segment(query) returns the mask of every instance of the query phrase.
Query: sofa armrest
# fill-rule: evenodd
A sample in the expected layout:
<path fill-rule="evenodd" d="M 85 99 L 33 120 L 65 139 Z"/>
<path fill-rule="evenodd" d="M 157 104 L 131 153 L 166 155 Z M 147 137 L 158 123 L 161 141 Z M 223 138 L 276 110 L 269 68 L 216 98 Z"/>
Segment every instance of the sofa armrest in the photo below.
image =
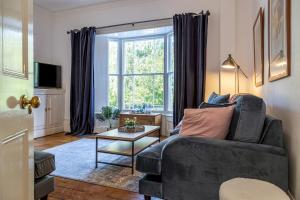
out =
<path fill-rule="evenodd" d="M 221 183 L 236 177 L 253 178 L 267 181 L 272 183 L 287 191 L 288 189 L 288 161 L 285 149 L 266 145 L 245 143 L 225 140 L 215 140 L 196 137 L 182 137 L 180 136 L 167 144 L 164 148 L 162 154 L 162 180 L 164 187 L 165 198 L 171 198 L 182 195 L 182 193 L 186 193 L 196 191 L 201 195 L 207 199 L 215 199 Z M 189 198 L 188 195 L 183 198 Z"/>

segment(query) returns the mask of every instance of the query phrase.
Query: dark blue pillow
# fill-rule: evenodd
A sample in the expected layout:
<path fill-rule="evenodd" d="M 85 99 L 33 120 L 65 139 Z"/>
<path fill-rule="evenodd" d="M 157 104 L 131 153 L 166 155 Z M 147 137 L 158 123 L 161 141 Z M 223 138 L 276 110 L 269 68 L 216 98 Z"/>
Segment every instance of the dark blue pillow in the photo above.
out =
<path fill-rule="evenodd" d="M 200 109 L 211 108 L 219 108 L 232 106 L 236 104 L 236 102 L 232 103 L 217 104 L 212 104 L 204 102 L 202 102 L 199 107 Z"/>
<path fill-rule="evenodd" d="M 208 100 L 208 103 L 211 104 L 224 104 L 228 103 L 230 96 L 230 94 L 223 95 L 219 95 L 214 92 L 210 95 L 210 96 Z"/>

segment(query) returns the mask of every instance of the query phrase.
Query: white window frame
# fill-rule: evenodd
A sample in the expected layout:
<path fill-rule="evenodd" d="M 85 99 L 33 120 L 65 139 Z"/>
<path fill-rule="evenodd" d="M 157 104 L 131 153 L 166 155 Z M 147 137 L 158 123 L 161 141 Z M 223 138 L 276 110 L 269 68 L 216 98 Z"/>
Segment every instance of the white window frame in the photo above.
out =
<path fill-rule="evenodd" d="M 155 111 L 155 110 L 152 112 L 159 113 L 164 113 L 169 114 L 173 112 L 173 111 L 168 109 L 169 107 L 169 75 L 175 72 L 169 72 L 170 58 L 171 53 L 170 50 L 170 36 L 174 33 L 172 32 L 168 32 L 170 33 L 163 34 L 159 34 L 147 36 L 143 36 L 126 38 L 109 38 L 107 42 L 109 48 L 109 42 L 112 41 L 117 41 L 118 43 L 118 70 L 119 74 L 110 74 L 108 71 L 108 76 L 117 76 L 118 78 L 118 108 L 123 111 L 132 111 L 124 109 L 125 105 L 123 100 L 124 94 L 124 77 L 128 76 L 132 77 L 137 76 L 152 76 L 159 75 L 163 76 L 164 84 L 164 101 L 163 110 L 159 111 Z M 157 39 L 159 38 L 163 38 L 164 40 L 164 72 L 162 73 L 157 73 L 135 74 L 126 74 L 123 72 L 124 68 L 124 46 L 125 42 L 130 41 L 146 40 L 153 39 Z M 108 79 L 108 87 L 109 85 L 109 77 Z M 109 56 L 108 54 L 108 58 L 109 60 Z M 108 100 L 107 102 L 109 102 L 109 99 Z"/>
<path fill-rule="evenodd" d="M 166 74 L 165 72 L 166 78 L 165 76 L 166 84 L 165 88 L 167 92 L 167 96 L 168 95 L 166 98 L 168 99 L 165 99 L 166 107 L 167 105 L 166 110 L 169 112 L 173 112 L 173 104 L 171 110 L 169 110 L 169 105 L 170 101 L 169 96 L 169 89 L 170 91 L 169 84 L 169 78 L 172 74 L 174 80 L 174 65 L 173 67 L 173 71 L 169 71 L 171 64 L 171 37 L 175 35 L 174 34 L 173 32 L 167 34 L 167 54 L 165 55 L 169 55 L 167 57 L 167 64 L 164 65 L 168 68 L 166 69 L 165 70 Z M 174 92 L 173 90 L 173 94 L 174 96 Z M 174 102 L 174 98 L 173 96 L 173 100 Z M 174 85 L 173 86 L 174 88 Z"/>

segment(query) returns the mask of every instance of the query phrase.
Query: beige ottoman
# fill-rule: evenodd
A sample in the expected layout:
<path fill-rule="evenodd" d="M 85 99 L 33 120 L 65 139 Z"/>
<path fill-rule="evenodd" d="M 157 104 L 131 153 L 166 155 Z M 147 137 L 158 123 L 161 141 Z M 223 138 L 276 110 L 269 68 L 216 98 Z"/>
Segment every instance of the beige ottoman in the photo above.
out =
<path fill-rule="evenodd" d="M 264 181 L 253 179 L 240 178 L 236 178 L 225 182 L 221 185 L 219 193 L 220 199 L 221 200 L 290 200 L 290 199 L 285 192 L 284 192 L 278 187 L 270 183 Z"/>

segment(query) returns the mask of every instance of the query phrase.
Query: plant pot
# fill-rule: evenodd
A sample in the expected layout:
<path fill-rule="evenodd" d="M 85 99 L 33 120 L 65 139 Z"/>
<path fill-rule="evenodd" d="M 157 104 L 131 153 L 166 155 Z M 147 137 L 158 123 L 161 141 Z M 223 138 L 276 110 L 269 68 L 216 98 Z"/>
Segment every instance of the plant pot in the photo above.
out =
<path fill-rule="evenodd" d="M 119 127 L 119 119 L 115 119 L 117 120 L 111 120 L 111 128 L 114 129 Z"/>
<path fill-rule="evenodd" d="M 136 126 L 134 125 L 127 125 L 126 128 L 129 129 L 135 129 Z"/>

